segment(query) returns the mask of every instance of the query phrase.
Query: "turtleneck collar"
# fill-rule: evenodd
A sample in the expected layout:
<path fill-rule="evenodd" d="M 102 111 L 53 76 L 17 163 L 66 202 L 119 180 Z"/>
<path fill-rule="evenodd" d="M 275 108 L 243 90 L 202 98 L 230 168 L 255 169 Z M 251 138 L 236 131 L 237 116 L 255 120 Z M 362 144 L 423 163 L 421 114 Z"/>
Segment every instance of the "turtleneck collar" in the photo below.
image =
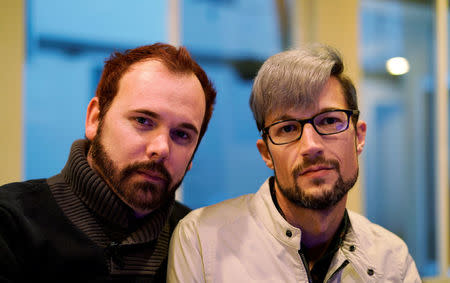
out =
<path fill-rule="evenodd" d="M 86 157 L 89 147 L 89 142 L 86 140 L 77 140 L 72 145 L 68 160 L 61 173 L 65 180 L 70 186 L 74 194 L 97 216 L 115 226 L 117 225 L 123 229 L 129 229 L 137 223 L 139 224 L 137 228 L 126 241 L 133 242 L 144 242 L 156 239 L 163 227 L 172 209 L 174 201 L 173 200 L 154 211 L 139 221 L 135 218 L 133 210 L 129 207 L 114 193 L 100 176 L 89 165 Z"/>

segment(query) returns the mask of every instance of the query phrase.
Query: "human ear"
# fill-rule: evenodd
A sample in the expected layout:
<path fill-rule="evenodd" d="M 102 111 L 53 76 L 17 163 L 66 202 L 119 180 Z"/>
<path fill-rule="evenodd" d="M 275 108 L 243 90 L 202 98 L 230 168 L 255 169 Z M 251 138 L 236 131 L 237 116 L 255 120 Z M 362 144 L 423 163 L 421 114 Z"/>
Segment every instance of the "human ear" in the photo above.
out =
<path fill-rule="evenodd" d="M 95 98 L 92 98 L 87 108 L 86 118 L 85 125 L 85 134 L 88 139 L 92 141 L 96 135 L 99 123 L 99 116 L 100 112 L 99 105 L 98 97 L 93 97 Z"/>
<path fill-rule="evenodd" d="M 365 145 L 365 141 L 367 126 L 365 122 L 361 120 L 359 120 L 356 125 L 356 145 L 357 153 L 360 154 L 362 153 L 364 145 Z"/>
<path fill-rule="evenodd" d="M 261 139 L 258 139 L 256 144 L 258 149 L 260 153 L 262 158 L 266 164 L 266 166 L 273 170 L 274 168 L 272 158 L 269 151 L 267 143 Z"/>

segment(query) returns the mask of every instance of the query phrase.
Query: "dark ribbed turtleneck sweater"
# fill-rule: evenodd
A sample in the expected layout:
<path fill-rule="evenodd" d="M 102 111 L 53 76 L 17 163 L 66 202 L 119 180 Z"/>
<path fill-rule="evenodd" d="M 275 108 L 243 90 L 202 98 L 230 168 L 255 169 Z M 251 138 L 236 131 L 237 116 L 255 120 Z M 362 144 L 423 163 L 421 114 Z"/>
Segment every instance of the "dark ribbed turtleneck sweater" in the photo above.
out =
<path fill-rule="evenodd" d="M 80 140 L 73 143 L 68 160 L 61 173 L 48 179 L 38 179 L 6 184 L 0 187 L 0 282 L 32 282 L 36 281 L 53 282 L 165 282 L 166 276 L 169 238 L 179 220 L 185 216 L 190 210 L 178 202 L 173 200 L 141 219 L 136 218 L 133 211 L 117 197 L 89 165 L 86 158 L 88 144 L 86 140 Z"/>
<path fill-rule="evenodd" d="M 133 211 L 117 197 L 103 180 L 89 165 L 87 161 L 88 142 L 84 140 L 78 140 L 73 143 L 67 163 L 61 173 L 47 180 L 54 198 L 68 219 L 91 240 L 98 246 L 104 249 L 104 253 L 111 275 L 136 274 L 144 274 L 151 275 L 156 273 L 167 256 L 169 240 L 169 226 L 167 220 L 173 205 L 173 201 L 164 205 L 149 215 L 142 219 L 135 218 Z"/>

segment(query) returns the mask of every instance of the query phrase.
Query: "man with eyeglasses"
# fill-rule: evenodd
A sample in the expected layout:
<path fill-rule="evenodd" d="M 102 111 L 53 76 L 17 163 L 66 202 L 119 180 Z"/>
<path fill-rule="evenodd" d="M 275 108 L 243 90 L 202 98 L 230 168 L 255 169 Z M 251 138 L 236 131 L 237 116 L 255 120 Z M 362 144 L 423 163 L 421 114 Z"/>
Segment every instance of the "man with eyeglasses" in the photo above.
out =
<path fill-rule="evenodd" d="M 358 157 L 364 147 L 367 123 L 359 119 L 356 91 L 350 79 L 343 73 L 344 67 L 338 52 L 329 46 L 313 45 L 302 49 L 285 51 L 271 57 L 264 63 L 255 79 L 250 100 L 250 105 L 262 138 L 257 141 L 257 146 L 265 164 L 275 172 L 261 187 L 258 192 L 193 211 L 180 222 L 172 237 L 169 255 L 168 282 L 420 282 L 418 271 L 405 243 L 397 236 L 363 217 L 346 209 L 348 191 L 354 186 L 358 176 Z"/>

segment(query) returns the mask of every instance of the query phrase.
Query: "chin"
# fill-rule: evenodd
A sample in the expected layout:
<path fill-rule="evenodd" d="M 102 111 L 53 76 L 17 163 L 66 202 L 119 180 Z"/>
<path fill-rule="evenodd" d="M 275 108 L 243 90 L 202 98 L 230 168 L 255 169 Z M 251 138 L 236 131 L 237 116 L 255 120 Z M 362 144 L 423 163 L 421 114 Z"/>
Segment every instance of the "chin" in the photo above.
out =
<path fill-rule="evenodd" d="M 306 193 L 316 194 L 320 194 L 325 191 L 329 191 L 333 189 L 335 185 L 335 183 L 330 183 L 325 180 L 321 178 L 322 179 L 316 179 L 310 180 L 307 182 L 298 182 L 295 184 L 297 188 L 302 188 L 302 190 Z"/>

